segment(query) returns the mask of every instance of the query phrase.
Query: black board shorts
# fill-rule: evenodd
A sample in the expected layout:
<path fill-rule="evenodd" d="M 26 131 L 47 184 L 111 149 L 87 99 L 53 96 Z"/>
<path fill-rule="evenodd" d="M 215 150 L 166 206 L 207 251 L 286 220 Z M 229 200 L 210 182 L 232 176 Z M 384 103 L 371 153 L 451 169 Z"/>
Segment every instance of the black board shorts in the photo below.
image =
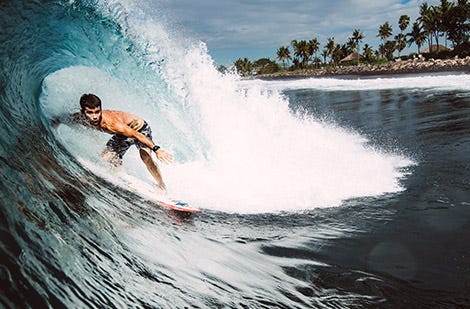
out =
<path fill-rule="evenodd" d="M 122 159 L 124 155 L 131 146 L 134 145 L 139 149 L 145 148 L 149 148 L 149 147 L 141 143 L 137 140 L 135 138 L 131 138 L 120 134 L 114 134 L 111 138 L 106 144 L 106 150 L 116 153 L 118 157 Z M 138 131 L 147 137 L 152 140 L 152 132 L 150 126 L 145 121 L 144 124 Z"/>

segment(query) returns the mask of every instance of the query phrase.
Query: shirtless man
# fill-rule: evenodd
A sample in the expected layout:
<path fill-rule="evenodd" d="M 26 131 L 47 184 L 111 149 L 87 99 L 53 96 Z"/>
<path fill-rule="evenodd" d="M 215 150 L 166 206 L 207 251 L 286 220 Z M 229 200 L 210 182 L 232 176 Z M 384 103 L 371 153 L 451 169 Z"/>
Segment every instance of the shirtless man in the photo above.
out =
<path fill-rule="evenodd" d="M 159 193 L 166 194 L 166 187 L 157 164 L 151 157 L 151 152 L 155 152 L 156 157 L 162 162 L 167 164 L 172 162 L 172 155 L 157 145 L 152 141 L 151 130 L 149 126 L 144 119 L 122 111 L 102 110 L 101 105 L 101 101 L 95 94 L 83 94 L 80 99 L 81 112 L 85 117 L 90 125 L 101 131 L 109 133 L 113 135 L 106 145 L 106 149 L 101 154 L 102 158 L 116 166 L 121 165 L 123 156 L 130 146 L 135 145 L 139 150 L 140 156 L 149 171 L 156 181 L 159 189 Z"/>

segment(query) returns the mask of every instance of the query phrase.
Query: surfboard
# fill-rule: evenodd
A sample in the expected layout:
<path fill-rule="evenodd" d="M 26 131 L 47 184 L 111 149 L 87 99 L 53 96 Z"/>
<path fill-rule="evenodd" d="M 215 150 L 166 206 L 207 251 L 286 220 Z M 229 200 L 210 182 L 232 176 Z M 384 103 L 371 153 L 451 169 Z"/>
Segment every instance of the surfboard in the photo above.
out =
<path fill-rule="evenodd" d="M 181 212 L 190 213 L 196 213 L 202 211 L 199 209 L 195 208 L 191 206 L 187 203 L 177 199 L 165 197 L 156 197 L 156 198 L 149 200 L 151 201 L 162 207 L 173 210 Z"/>
<path fill-rule="evenodd" d="M 90 169 L 94 173 L 105 179 L 115 183 L 136 194 L 145 200 L 151 203 L 167 209 L 173 210 L 184 213 L 194 213 L 201 212 L 201 210 L 191 206 L 188 203 L 178 199 L 156 194 L 155 186 L 152 182 L 148 182 L 131 175 L 117 171 L 110 173 L 108 169 L 101 166 L 93 162 L 85 160 L 79 158 L 79 160 L 82 164 Z"/>

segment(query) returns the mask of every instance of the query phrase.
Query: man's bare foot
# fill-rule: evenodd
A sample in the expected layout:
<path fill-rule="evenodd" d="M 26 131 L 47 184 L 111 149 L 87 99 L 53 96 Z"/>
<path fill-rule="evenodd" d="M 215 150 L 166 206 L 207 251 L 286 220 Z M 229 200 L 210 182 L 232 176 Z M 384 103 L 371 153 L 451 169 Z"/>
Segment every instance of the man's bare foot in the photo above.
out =
<path fill-rule="evenodd" d="M 167 193 L 167 191 L 165 187 L 162 187 L 158 186 L 157 189 L 157 194 L 160 195 L 166 195 Z"/>

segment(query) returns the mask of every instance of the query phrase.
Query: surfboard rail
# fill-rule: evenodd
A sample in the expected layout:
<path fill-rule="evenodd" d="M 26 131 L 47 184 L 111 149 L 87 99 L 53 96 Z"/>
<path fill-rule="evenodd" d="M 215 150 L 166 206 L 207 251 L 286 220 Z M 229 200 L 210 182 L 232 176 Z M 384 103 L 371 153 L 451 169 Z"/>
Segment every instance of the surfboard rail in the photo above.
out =
<path fill-rule="evenodd" d="M 160 199 L 155 199 L 154 202 L 160 206 L 173 210 L 180 211 L 180 212 L 195 213 L 199 212 L 202 210 L 195 208 L 191 207 L 188 203 L 175 199 L 169 198 L 171 199 L 166 200 Z"/>

